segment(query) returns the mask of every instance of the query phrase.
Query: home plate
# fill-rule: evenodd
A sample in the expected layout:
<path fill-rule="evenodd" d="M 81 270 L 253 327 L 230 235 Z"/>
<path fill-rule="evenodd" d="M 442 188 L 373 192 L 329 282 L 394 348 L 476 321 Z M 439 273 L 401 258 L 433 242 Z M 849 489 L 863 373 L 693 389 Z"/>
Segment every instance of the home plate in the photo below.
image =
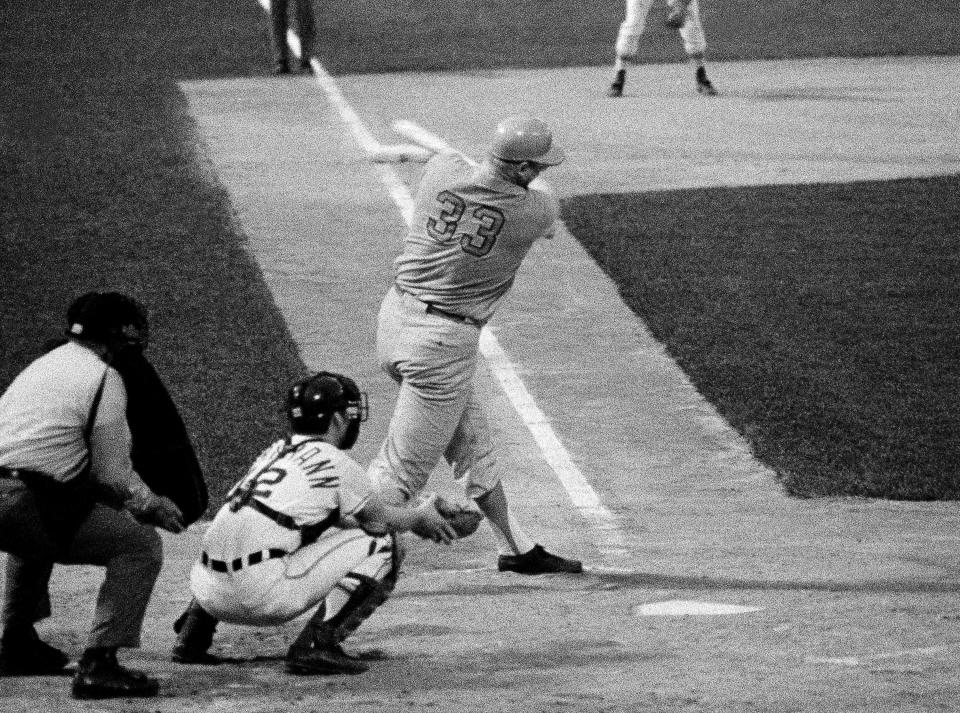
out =
<path fill-rule="evenodd" d="M 763 607 L 747 606 L 686 600 L 671 600 L 639 605 L 633 608 L 633 613 L 638 616 L 706 616 L 729 615 L 761 611 Z"/>

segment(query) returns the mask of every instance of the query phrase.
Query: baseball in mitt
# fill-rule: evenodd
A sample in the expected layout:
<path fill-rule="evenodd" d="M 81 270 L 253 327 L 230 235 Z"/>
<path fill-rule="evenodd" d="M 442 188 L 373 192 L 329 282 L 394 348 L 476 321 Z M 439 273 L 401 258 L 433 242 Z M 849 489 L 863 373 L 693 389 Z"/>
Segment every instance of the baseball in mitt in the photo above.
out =
<path fill-rule="evenodd" d="M 476 532 L 483 517 L 482 513 L 472 508 L 459 504 L 451 503 L 437 495 L 435 506 L 437 510 L 451 526 L 458 538 L 464 538 Z"/>

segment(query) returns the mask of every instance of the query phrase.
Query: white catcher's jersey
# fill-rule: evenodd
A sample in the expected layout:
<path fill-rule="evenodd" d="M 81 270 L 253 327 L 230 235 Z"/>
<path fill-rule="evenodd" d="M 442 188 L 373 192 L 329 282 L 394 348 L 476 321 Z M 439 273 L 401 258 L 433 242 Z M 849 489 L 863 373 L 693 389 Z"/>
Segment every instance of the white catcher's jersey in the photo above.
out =
<path fill-rule="evenodd" d="M 415 204 L 414 218 L 401 255 L 395 261 L 395 283 L 403 290 L 442 309 L 483 322 L 488 321 L 500 300 L 511 288 L 516 272 L 536 239 L 553 237 L 559 213 L 557 201 L 551 194 L 537 189 L 528 189 L 506 182 L 484 167 L 475 167 L 457 152 L 443 152 L 431 158 L 421 179 Z"/>
<path fill-rule="evenodd" d="M 227 562 L 262 550 L 281 549 L 291 553 L 301 546 L 301 532 L 280 525 L 248 505 L 238 508 L 233 504 L 247 494 L 272 510 L 291 519 L 297 527 L 316 525 L 331 517 L 333 525 L 342 517 L 353 514 L 363 507 L 371 493 L 371 486 L 363 470 L 347 454 L 328 443 L 301 434 L 274 443 L 259 456 L 243 479 L 237 483 L 228 495 L 228 502 L 220 509 L 204 537 L 203 548 L 209 558 Z"/>

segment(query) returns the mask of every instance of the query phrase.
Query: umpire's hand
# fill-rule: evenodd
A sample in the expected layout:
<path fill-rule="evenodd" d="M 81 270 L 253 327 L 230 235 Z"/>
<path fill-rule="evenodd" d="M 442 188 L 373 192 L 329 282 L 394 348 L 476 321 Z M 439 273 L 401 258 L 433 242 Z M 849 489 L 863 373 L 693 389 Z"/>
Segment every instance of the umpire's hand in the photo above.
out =
<path fill-rule="evenodd" d="M 182 513 L 175 503 L 167 497 L 152 494 L 143 501 L 135 504 L 128 502 L 127 508 L 138 522 L 159 527 L 173 533 L 181 533 L 185 528 L 184 518 Z"/>

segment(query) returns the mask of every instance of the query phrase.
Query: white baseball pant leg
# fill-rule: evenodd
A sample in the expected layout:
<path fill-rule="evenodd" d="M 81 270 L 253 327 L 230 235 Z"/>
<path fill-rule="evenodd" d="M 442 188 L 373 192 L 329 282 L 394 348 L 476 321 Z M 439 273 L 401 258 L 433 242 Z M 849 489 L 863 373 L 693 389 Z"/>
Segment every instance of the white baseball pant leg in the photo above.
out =
<path fill-rule="evenodd" d="M 392 570 L 394 540 L 391 535 L 372 536 L 358 528 L 343 529 L 334 526 L 316 541 L 283 558 L 267 560 L 235 572 L 215 572 L 199 562 L 195 563 L 191 575 L 191 590 L 198 603 L 209 613 L 221 621 L 238 624 L 265 626 L 285 623 L 315 607 L 329 596 L 337 613 L 357 582 L 347 575 L 354 573 L 369 576 L 381 582 Z"/>
<path fill-rule="evenodd" d="M 368 471 L 373 482 L 381 489 L 398 488 L 407 498 L 422 491 L 441 457 L 446 457 L 453 465 L 459 478 L 469 473 L 467 487 L 496 477 L 483 473 L 494 470 L 493 451 L 487 423 L 473 389 L 473 380 L 477 364 L 480 330 L 476 327 L 424 312 L 425 307 L 413 297 L 391 289 L 385 298 L 380 312 L 377 341 L 381 366 L 401 386 L 386 438 Z"/>
<path fill-rule="evenodd" d="M 699 0 L 691 0 L 687 10 L 686 20 L 679 30 L 684 49 L 688 56 L 703 58 L 707 47 L 699 9 Z"/>

